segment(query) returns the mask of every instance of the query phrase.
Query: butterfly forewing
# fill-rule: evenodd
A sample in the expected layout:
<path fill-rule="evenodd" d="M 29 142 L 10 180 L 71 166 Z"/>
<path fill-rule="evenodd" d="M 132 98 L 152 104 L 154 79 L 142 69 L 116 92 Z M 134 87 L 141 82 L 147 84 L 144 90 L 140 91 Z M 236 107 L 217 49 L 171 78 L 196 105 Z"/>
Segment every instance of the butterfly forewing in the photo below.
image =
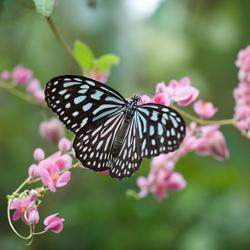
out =
<path fill-rule="evenodd" d="M 77 134 L 84 128 L 91 124 L 91 126 L 95 126 L 96 123 L 103 119 L 120 113 L 127 101 L 117 92 L 109 87 L 94 80 L 79 76 L 69 75 L 61 76 L 54 78 L 47 83 L 45 90 L 45 98 L 48 105 L 59 117 L 59 118 L 66 126 L 70 130 Z"/>
<path fill-rule="evenodd" d="M 166 153 L 171 152 L 177 149 L 181 143 L 185 135 L 185 123 L 181 116 L 174 110 L 172 108 L 161 105 L 153 104 L 145 104 L 138 107 L 136 113 L 135 111 L 136 123 L 138 132 L 141 145 L 141 157 L 149 157 L 156 156 L 162 153 Z"/>

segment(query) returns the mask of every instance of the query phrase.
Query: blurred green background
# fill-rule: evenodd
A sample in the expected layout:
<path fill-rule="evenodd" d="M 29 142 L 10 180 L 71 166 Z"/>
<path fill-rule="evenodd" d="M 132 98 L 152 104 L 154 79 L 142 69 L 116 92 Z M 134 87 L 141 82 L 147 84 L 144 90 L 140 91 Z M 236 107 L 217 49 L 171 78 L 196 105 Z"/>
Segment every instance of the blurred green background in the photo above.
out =
<path fill-rule="evenodd" d="M 41 218 L 58 211 L 66 219 L 64 231 L 58 235 L 47 233 L 37 238 L 28 249 L 152 249 L 191 250 L 250 249 L 250 144 L 233 127 L 222 127 L 230 152 L 230 158 L 224 162 L 219 162 L 207 157 L 200 157 L 190 154 L 177 163 L 176 169 L 184 175 L 188 183 L 187 189 L 178 193 L 172 193 L 168 199 L 158 203 L 152 195 L 138 201 L 125 196 L 126 189 L 136 189 L 136 176 L 120 182 L 114 180 L 107 176 L 99 175 L 89 171 L 74 170 L 70 185 L 47 196 L 41 207 Z M 168 0 L 164 1 L 122 0 L 77 0 L 73 1 L 59 0 L 53 17 L 67 41 L 71 46 L 77 38 L 88 44 L 98 56 L 108 52 L 118 54 L 121 59 L 120 65 L 112 70 L 108 83 L 127 97 L 136 94 L 153 94 L 156 82 L 177 79 L 186 75 L 191 77 L 194 86 L 200 89 L 202 99 L 213 101 L 220 110 L 215 119 L 232 118 L 234 103 L 232 92 L 237 85 L 237 70 L 234 64 L 238 50 L 250 44 L 250 31 L 249 0 Z M 60 74 L 75 73 L 80 74 L 79 68 L 68 56 L 57 42 L 44 18 L 19 3 L 31 1 L 0 0 L 0 70 L 11 69 L 18 63 L 33 69 L 34 75 L 44 83 L 52 77 Z M 36 108 L 0 90 L 0 250 L 18 250 L 27 249 L 23 241 L 19 240 L 10 229 L 6 220 L 6 195 L 11 193 L 27 176 L 27 167 L 33 162 L 32 155 L 33 149 L 38 146 L 44 148 L 48 154 L 57 149 L 39 137 L 38 126 L 44 115 Z M 147 175 L 150 162 L 144 161 L 138 175 Z"/>

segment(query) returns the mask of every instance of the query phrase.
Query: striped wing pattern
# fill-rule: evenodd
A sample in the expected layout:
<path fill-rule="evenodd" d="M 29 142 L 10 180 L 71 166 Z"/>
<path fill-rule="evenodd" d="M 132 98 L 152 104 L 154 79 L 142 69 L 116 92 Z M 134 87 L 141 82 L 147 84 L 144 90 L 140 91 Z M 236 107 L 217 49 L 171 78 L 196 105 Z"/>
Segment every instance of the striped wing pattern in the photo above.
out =
<path fill-rule="evenodd" d="M 121 125 L 123 121 L 123 112 L 116 115 L 108 118 L 98 123 L 95 127 L 90 126 L 88 130 L 76 136 L 74 140 L 73 147 L 74 148 L 76 157 L 79 159 L 83 166 L 91 169 L 95 171 L 103 171 L 109 169 L 109 165 L 112 158 L 111 153 L 112 146 L 115 136 Z"/>
<path fill-rule="evenodd" d="M 88 125 L 94 127 L 96 123 L 105 118 L 110 117 L 122 111 L 123 107 L 127 102 L 120 94 L 111 88 L 94 80 L 76 75 L 62 76 L 54 78 L 47 83 L 45 90 L 45 98 L 48 105 L 59 117 L 59 118 L 65 125 L 68 129 L 77 134 Z"/>
<path fill-rule="evenodd" d="M 141 157 L 145 157 L 149 158 L 158 155 L 162 153 L 166 153 L 171 152 L 177 149 L 180 145 L 185 135 L 185 123 L 182 117 L 173 109 L 162 105 L 154 104 L 145 104 L 138 107 L 135 113 L 136 121 L 141 147 Z"/>

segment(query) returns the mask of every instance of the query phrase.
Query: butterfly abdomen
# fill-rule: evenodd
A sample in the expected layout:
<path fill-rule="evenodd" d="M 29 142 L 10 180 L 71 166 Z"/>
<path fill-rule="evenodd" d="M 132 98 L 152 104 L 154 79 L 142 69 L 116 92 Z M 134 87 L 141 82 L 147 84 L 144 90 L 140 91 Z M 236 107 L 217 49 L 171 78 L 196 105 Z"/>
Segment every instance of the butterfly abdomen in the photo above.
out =
<path fill-rule="evenodd" d="M 130 123 L 131 118 L 125 118 L 123 123 L 121 127 L 118 131 L 115 137 L 111 152 L 112 156 L 115 157 L 118 155 L 122 147 L 128 127 Z"/>
<path fill-rule="evenodd" d="M 111 152 L 112 156 L 115 157 L 118 155 L 122 147 L 124 140 L 125 139 L 127 130 L 132 118 L 133 118 L 136 107 L 137 107 L 135 99 L 130 102 L 128 103 L 127 104 L 124 111 L 124 119 L 123 123 L 121 127 L 118 131 L 115 137 Z"/>

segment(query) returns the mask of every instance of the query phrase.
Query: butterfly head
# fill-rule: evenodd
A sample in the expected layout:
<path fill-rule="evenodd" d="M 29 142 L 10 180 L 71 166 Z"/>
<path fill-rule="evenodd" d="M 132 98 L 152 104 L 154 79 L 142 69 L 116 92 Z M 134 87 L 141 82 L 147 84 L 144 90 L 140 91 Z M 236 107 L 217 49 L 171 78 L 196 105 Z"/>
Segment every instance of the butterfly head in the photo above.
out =
<path fill-rule="evenodd" d="M 132 97 L 132 102 L 136 103 L 136 104 L 142 99 L 140 97 L 135 95 L 136 96 Z"/>

